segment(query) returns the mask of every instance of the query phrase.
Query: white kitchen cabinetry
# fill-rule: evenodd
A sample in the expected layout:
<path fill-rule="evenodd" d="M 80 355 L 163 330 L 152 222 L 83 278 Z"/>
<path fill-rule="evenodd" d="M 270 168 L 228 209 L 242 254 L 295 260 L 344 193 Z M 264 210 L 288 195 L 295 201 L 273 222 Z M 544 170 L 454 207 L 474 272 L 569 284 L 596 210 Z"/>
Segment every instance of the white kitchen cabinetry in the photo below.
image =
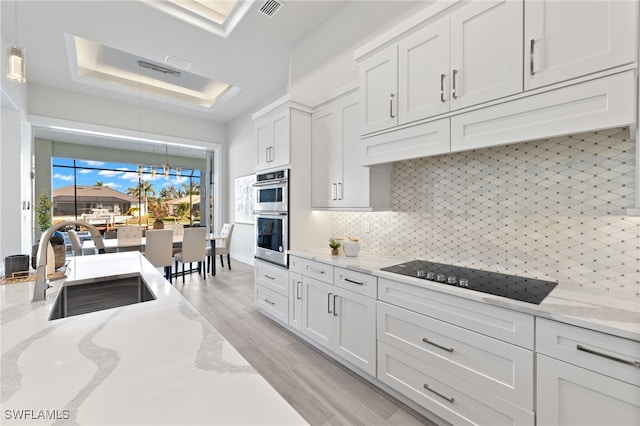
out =
<path fill-rule="evenodd" d="M 378 379 L 400 392 L 452 424 L 534 424 L 533 317 L 501 308 L 440 293 L 421 287 L 379 278 L 377 315 L 378 357 Z"/>
<path fill-rule="evenodd" d="M 359 105 L 357 93 L 353 92 L 317 110 L 312 116 L 312 136 L 311 149 L 313 161 L 311 166 L 312 180 L 312 208 L 377 210 L 390 208 L 390 168 L 372 168 L 361 166 L 358 157 L 360 152 L 359 123 Z"/>
<path fill-rule="evenodd" d="M 289 317 L 288 322 L 289 326 L 301 332 L 302 328 L 302 258 L 294 256 L 289 256 L 289 295 Z"/>
<path fill-rule="evenodd" d="M 527 90 L 570 79 L 633 62 L 636 58 L 638 38 L 635 30 L 638 14 L 638 1 L 600 0 L 575 2 L 551 0 L 525 1 L 524 47 L 525 89 Z"/>
<path fill-rule="evenodd" d="M 471 2 L 372 57 L 362 62 L 360 70 L 361 101 L 363 105 L 363 135 L 423 119 L 442 113 L 510 95 L 522 91 L 522 0 L 496 0 L 494 1 Z"/>
<path fill-rule="evenodd" d="M 640 343 L 625 339 L 557 322 L 539 318 L 536 322 L 537 362 L 537 411 L 538 425 L 640 425 Z"/>
<path fill-rule="evenodd" d="M 302 295 L 302 333 L 315 342 L 332 351 L 339 356 L 369 374 L 375 377 L 376 367 L 376 328 L 375 324 L 376 310 L 376 302 L 373 298 L 333 285 L 334 272 L 333 267 L 318 262 L 303 260 Z M 349 271 L 343 270 L 343 276 L 349 277 Z M 361 284 L 351 284 L 359 287 Z M 356 277 L 351 281 L 358 281 Z"/>
<path fill-rule="evenodd" d="M 257 152 L 256 167 L 257 171 L 286 166 L 292 162 L 292 143 L 302 143 L 310 138 L 309 130 L 310 112 L 307 108 L 299 104 L 289 101 L 284 102 L 281 100 L 270 106 L 271 110 L 262 110 L 253 115 Z"/>
<path fill-rule="evenodd" d="M 286 269 L 256 259 L 254 266 L 254 283 L 255 301 L 258 308 L 265 312 L 283 324 L 289 323 L 289 276 Z"/>

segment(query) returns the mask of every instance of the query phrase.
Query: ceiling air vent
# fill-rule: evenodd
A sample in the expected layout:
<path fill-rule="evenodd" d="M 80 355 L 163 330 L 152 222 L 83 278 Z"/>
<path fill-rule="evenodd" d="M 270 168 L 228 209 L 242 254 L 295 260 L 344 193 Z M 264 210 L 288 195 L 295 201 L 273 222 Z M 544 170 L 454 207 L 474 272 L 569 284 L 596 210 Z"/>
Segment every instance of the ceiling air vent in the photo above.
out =
<path fill-rule="evenodd" d="M 279 2 L 274 0 L 267 0 L 258 11 L 270 18 L 274 16 L 280 9 L 282 7 L 282 3 Z"/>

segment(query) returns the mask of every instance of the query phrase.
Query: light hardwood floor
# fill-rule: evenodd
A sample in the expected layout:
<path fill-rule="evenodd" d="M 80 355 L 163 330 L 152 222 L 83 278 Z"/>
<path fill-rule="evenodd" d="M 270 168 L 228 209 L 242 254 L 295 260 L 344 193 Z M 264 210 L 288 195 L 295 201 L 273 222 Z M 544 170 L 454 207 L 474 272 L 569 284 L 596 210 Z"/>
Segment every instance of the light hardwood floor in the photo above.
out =
<path fill-rule="evenodd" d="M 176 287 L 201 313 L 292 406 L 312 425 L 435 425 L 416 412 L 301 340 L 258 311 L 253 302 L 253 266 L 232 260 L 232 270 L 218 266 L 216 277 L 207 276 L 206 280 L 196 274 L 187 276 L 185 285 L 179 280 L 173 281 Z"/>

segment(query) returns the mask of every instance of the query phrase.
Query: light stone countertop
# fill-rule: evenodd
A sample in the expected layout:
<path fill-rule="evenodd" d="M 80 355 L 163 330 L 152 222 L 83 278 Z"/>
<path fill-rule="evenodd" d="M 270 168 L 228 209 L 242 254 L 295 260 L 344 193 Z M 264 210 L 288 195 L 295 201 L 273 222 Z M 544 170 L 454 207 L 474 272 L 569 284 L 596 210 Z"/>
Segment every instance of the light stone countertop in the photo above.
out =
<path fill-rule="evenodd" d="M 218 332 L 152 265 L 137 252 L 122 253 L 72 258 L 67 280 L 81 280 L 107 276 L 141 273 L 157 300 L 51 321 L 46 320 L 63 281 L 54 282 L 46 301 L 31 303 L 33 283 L 0 285 L 1 363 L 1 424 L 152 425 L 301 425 L 307 423 L 247 362 Z"/>
<path fill-rule="evenodd" d="M 356 257 L 332 256 L 328 253 L 328 249 L 309 249 L 307 250 L 290 250 L 290 255 L 306 258 L 375 275 L 379 277 L 394 280 L 477 301 L 594 330 L 633 340 L 640 341 L 640 296 L 633 295 L 627 296 L 615 293 L 588 289 L 578 286 L 559 283 L 545 299 L 538 305 L 460 288 L 416 278 L 408 277 L 380 270 L 382 268 L 406 262 L 414 259 L 388 257 L 360 254 Z"/>

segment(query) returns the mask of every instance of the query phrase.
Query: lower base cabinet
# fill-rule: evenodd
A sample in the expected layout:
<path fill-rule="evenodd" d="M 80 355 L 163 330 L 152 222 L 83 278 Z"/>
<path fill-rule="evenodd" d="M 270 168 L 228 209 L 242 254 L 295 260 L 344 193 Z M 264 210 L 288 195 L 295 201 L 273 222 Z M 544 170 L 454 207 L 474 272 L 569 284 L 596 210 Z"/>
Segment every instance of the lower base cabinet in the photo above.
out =
<path fill-rule="evenodd" d="M 598 425 L 603 426 L 636 426 L 640 424 L 640 388 L 632 385 L 577 366 L 542 355 L 537 354 L 537 426 L 563 426 L 567 425 L 584 426 Z"/>

